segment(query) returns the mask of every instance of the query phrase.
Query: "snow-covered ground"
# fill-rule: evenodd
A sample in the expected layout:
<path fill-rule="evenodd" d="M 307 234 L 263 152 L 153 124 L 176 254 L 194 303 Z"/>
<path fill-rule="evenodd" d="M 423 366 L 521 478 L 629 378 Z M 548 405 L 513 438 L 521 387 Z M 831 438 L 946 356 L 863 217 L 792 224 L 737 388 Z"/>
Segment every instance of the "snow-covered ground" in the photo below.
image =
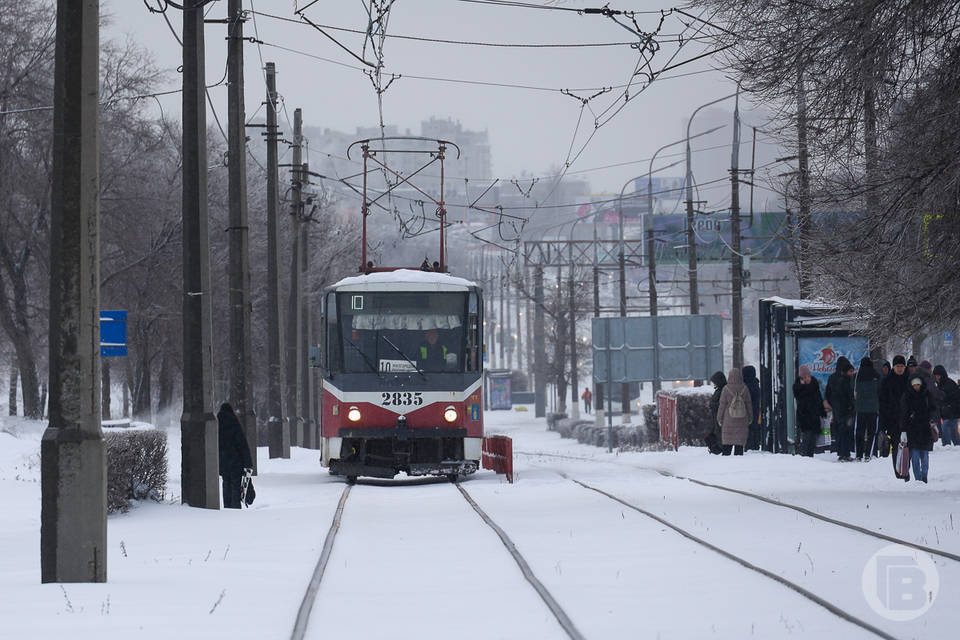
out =
<path fill-rule="evenodd" d="M 866 638 L 872 636 L 800 595 L 677 534 L 656 521 L 566 479 L 562 474 L 599 487 L 685 528 L 702 539 L 784 577 L 897 638 L 948 638 L 956 632 L 960 562 L 933 557 L 940 583 L 938 597 L 926 613 L 910 622 L 892 622 L 869 607 L 862 583 L 864 566 L 888 543 L 756 500 L 662 475 L 657 470 L 756 492 L 938 549 L 960 554 L 960 447 L 931 453 L 930 485 L 894 480 L 889 459 L 841 465 L 826 454 L 813 459 L 759 453 L 721 458 L 692 447 L 665 453 L 613 453 L 561 439 L 530 412 L 487 412 L 487 432 L 509 435 L 514 439 L 516 484 L 484 470 L 462 483 L 477 502 L 510 535 L 537 575 L 586 638 L 821 638 Z M 344 486 L 319 466 L 316 452 L 295 448 L 292 460 L 270 460 L 260 448 L 256 505 L 244 511 L 194 509 L 174 503 L 143 503 L 108 520 L 108 583 L 41 585 L 39 561 L 40 497 L 39 440 L 44 424 L 0 416 L 0 492 L 4 505 L 0 526 L 0 632 L 3 638 L 287 638 Z M 346 505 L 341 529 L 316 600 L 307 636 L 313 638 L 562 638 L 566 636 L 494 534 L 449 483 L 357 484 Z M 179 497 L 179 430 L 170 430 L 170 498 Z"/>

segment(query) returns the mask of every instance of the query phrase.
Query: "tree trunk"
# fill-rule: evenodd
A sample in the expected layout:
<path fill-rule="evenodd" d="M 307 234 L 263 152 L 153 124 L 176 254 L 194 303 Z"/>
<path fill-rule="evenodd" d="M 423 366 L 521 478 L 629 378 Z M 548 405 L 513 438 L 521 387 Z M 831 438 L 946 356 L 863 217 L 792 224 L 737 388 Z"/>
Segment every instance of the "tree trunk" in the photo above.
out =
<path fill-rule="evenodd" d="M 101 358 L 101 372 L 102 376 L 101 393 L 101 415 L 103 420 L 111 420 L 111 415 L 110 405 L 111 403 L 111 379 L 110 358 Z"/>
<path fill-rule="evenodd" d="M 18 383 L 19 373 L 17 360 L 15 358 L 11 365 L 9 375 L 9 393 L 8 398 L 9 416 L 16 416 L 18 412 L 17 397 Z"/>
<path fill-rule="evenodd" d="M 170 369 L 169 357 L 164 353 L 161 359 L 161 365 L 158 380 L 159 389 L 158 398 L 157 412 L 160 416 L 164 416 L 166 412 L 170 410 L 173 405 L 173 381 Z"/>

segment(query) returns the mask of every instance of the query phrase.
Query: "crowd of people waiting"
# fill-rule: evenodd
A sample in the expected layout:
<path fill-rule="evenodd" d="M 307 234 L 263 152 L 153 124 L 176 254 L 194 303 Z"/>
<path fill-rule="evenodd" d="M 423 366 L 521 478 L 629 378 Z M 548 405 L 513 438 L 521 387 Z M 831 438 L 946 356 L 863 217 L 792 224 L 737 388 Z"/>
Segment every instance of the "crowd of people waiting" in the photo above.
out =
<path fill-rule="evenodd" d="M 830 415 L 831 446 L 839 461 L 868 460 L 875 456 L 887 457 L 895 454 L 901 442 L 908 448 L 914 477 L 924 482 L 928 480 L 929 454 L 938 438 L 944 446 L 960 445 L 960 387 L 949 376 L 944 366 L 896 355 L 891 363 L 883 361 L 878 372 L 870 358 L 863 358 L 858 369 L 845 357 L 838 358 L 835 371 L 829 378 L 822 393 L 818 381 L 807 366 L 800 366 L 793 386 L 798 440 L 798 454 L 813 457 L 825 419 Z M 711 415 L 715 418 L 712 436 L 708 434 L 708 445 L 716 440 L 715 453 L 742 455 L 745 449 L 758 449 L 761 443 L 759 383 L 753 365 L 734 369 L 726 375 L 719 370 L 710 378 L 715 390 L 710 402 Z"/>
<path fill-rule="evenodd" d="M 924 482 L 928 480 L 929 454 L 938 438 L 944 446 L 959 445 L 960 390 L 942 365 L 933 366 L 926 359 L 918 364 L 915 358 L 898 355 L 893 358 L 893 364 L 883 361 L 878 372 L 869 358 L 863 358 L 858 369 L 846 358 L 840 357 L 821 398 L 818 381 L 810 375 L 809 367 L 801 366 L 793 390 L 795 399 L 800 454 L 812 457 L 821 428 L 821 419 L 831 413 L 830 428 L 838 460 L 848 462 L 854 459 L 869 461 L 872 456 L 886 457 L 896 452 L 900 443 L 904 443 L 909 450 L 914 477 Z M 909 473 L 902 479 L 909 480 Z"/>

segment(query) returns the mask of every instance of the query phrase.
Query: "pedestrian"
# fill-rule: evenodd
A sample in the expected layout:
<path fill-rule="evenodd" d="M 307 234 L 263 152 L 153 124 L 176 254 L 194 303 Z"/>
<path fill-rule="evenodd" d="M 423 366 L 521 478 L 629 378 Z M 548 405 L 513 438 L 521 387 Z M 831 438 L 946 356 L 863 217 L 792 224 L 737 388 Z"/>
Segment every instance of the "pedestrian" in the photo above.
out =
<path fill-rule="evenodd" d="M 727 383 L 721 392 L 718 410 L 716 418 L 721 427 L 723 455 L 728 456 L 733 449 L 734 455 L 742 455 L 747 438 L 750 424 L 753 419 L 749 390 L 743 382 L 742 372 L 740 368 L 733 367 L 727 377 Z"/>
<path fill-rule="evenodd" d="M 592 393 L 590 389 L 586 388 L 581 395 L 584 402 L 585 413 L 590 414 L 592 407 Z"/>
<path fill-rule="evenodd" d="M 933 447 L 935 428 L 932 423 L 934 407 L 934 402 L 929 390 L 921 376 L 914 375 L 910 381 L 910 386 L 904 395 L 901 405 L 901 426 L 906 436 L 907 445 L 910 450 L 910 456 L 914 477 L 926 483 L 928 481 L 929 453 Z"/>
<path fill-rule="evenodd" d="M 241 481 L 245 473 L 251 473 L 253 465 L 250 449 L 245 435 L 238 419 L 230 403 L 223 403 L 218 412 L 219 458 L 219 473 L 222 478 L 224 508 L 241 509 Z"/>
<path fill-rule="evenodd" d="M 957 383 L 949 377 L 944 365 L 938 365 L 932 370 L 937 385 L 942 392 L 944 397 L 941 407 L 941 436 L 943 445 L 960 445 L 960 429 L 957 428 L 960 421 L 960 388 Z"/>
<path fill-rule="evenodd" d="M 891 370 L 891 366 L 889 362 L 883 359 L 880 366 L 880 374 L 881 382 L 889 374 Z"/>
<path fill-rule="evenodd" d="M 879 409 L 879 377 L 874 369 L 870 358 L 865 357 L 860 360 L 860 366 L 855 378 L 854 391 L 856 418 L 855 445 L 856 457 L 858 461 L 869 461 L 872 455 L 876 455 L 876 438 Z"/>
<path fill-rule="evenodd" d="M 746 448 L 750 450 L 755 450 L 760 448 L 762 437 L 760 405 L 761 407 L 761 390 L 755 367 L 751 365 L 743 366 L 742 372 L 744 383 L 750 392 L 753 418 L 749 426 Z"/>
<path fill-rule="evenodd" d="M 896 451 L 901 439 L 902 430 L 900 423 L 901 402 L 904 394 L 909 387 L 909 378 L 904 356 L 896 355 L 893 359 L 893 365 L 890 374 L 881 382 L 879 394 L 880 412 L 879 416 L 881 427 L 885 433 L 885 438 L 882 444 L 880 454 L 882 456 L 890 456 L 895 470 L 896 468 Z"/>
<path fill-rule="evenodd" d="M 714 386 L 714 391 L 709 403 L 710 425 L 705 434 L 705 438 L 708 446 L 712 453 L 718 453 L 722 451 L 721 444 L 721 427 L 717 419 L 722 391 L 727 383 L 725 374 L 721 371 L 717 371 L 711 376 L 710 381 Z"/>
<path fill-rule="evenodd" d="M 821 418 L 826 416 L 818 381 L 812 375 L 808 366 L 803 365 L 799 368 L 798 377 L 793 384 L 793 393 L 795 398 L 797 430 L 799 437 L 799 453 L 803 456 L 812 457 L 815 451 L 817 439 L 821 431 Z"/>
<path fill-rule="evenodd" d="M 826 386 L 824 403 L 825 409 L 832 411 L 832 434 L 836 435 L 838 461 L 851 462 L 851 447 L 853 443 L 853 431 L 855 416 L 855 405 L 852 379 L 855 374 L 855 369 L 846 357 L 841 356 L 838 359 L 835 371 L 829 378 Z"/>
<path fill-rule="evenodd" d="M 929 395 L 932 401 L 932 420 L 939 426 L 941 417 L 940 409 L 944 401 L 944 394 L 937 384 L 932 371 L 933 367 L 928 360 L 922 360 L 911 376 L 911 381 L 914 376 L 919 376 L 923 381 Z"/>

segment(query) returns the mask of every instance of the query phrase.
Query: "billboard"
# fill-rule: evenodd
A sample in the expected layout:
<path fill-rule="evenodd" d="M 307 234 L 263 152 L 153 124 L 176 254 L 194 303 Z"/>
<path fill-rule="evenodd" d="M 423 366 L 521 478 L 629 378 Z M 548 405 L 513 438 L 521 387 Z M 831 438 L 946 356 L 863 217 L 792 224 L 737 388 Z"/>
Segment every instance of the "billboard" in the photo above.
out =
<path fill-rule="evenodd" d="M 714 372 L 723 368 L 723 343 L 722 320 L 718 315 L 592 318 L 593 374 L 595 382 L 634 382 L 660 380 L 707 380 Z"/>
<path fill-rule="evenodd" d="M 869 356 L 868 338 L 855 336 L 846 336 L 842 337 L 825 335 L 826 336 L 804 336 L 798 337 L 797 357 L 797 370 L 801 366 L 805 365 L 809 367 L 812 375 L 819 382 L 821 394 L 825 396 L 825 391 L 828 378 L 835 372 L 837 360 L 842 356 L 847 358 L 856 368 L 862 358 Z M 832 441 L 832 434 L 828 420 L 824 419 L 822 427 L 822 431 L 817 443 L 817 447 L 825 447 L 830 445 Z"/>

